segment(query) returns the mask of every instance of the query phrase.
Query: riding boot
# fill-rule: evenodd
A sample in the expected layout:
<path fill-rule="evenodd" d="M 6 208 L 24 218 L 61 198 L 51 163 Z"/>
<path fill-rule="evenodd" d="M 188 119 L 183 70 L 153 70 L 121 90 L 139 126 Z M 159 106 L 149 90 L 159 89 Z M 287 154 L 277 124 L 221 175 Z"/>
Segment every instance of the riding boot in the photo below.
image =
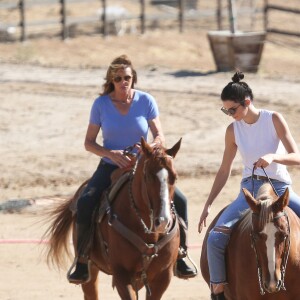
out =
<path fill-rule="evenodd" d="M 182 220 L 181 220 L 179 228 L 180 228 L 180 247 L 178 256 L 176 264 L 175 275 L 179 278 L 185 279 L 192 278 L 196 276 L 197 276 L 198 272 L 197 268 L 195 264 L 188 255 L 187 250 L 187 227 L 185 223 L 184 225 Z M 187 264 L 186 259 L 187 257 L 191 263 L 192 263 L 193 267 L 191 267 Z"/>
<path fill-rule="evenodd" d="M 214 294 L 212 292 L 211 296 L 211 300 L 226 300 L 224 293 L 225 292 L 220 292 L 222 293 Z"/>
<path fill-rule="evenodd" d="M 89 244 L 89 240 L 90 226 L 85 224 L 77 224 L 77 257 L 74 262 L 69 271 L 67 277 L 69 282 L 71 283 L 78 284 L 82 284 L 87 283 L 90 279 L 90 274 L 89 259 L 88 254 L 90 245 Z M 72 270 L 75 263 L 76 261 L 76 266 L 74 272 L 70 274 L 71 270 Z"/>

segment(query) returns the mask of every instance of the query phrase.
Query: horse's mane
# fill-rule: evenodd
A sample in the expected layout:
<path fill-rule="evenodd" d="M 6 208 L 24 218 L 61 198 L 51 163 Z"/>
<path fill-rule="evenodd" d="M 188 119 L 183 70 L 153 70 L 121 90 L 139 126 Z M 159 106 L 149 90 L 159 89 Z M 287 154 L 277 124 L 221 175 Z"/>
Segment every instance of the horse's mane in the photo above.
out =
<path fill-rule="evenodd" d="M 266 224 L 270 222 L 273 218 L 273 213 L 271 204 L 273 203 L 274 199 L 274 193 L 272 193 L 272 188 L 269 184 L 265 184 L 260 187 L 257 197 L 258 202 L 259 200 L 261 205 L 259 216 L 259 228 L 264 228 Z"/>
<path fill-rule="evenodd" d="M 165 149 L 162 145 L 155 145 L 153 148 L 153 154 L 155 158 L 164 158 L 166 156 Z"/>
<path fill-rule="evenodd" d="M 260 188 L 257 195 L 257 199 L 260 203 L 260 212 L 258 216 L 259 220 L 259 228 L 264 228 L 266 224 L 270 222 L 273 218 L 273 213 L 271 204 L 272 204 L 274 200 L 274 196 L 272 192 L 272 188 L 269 184 L 265 184 L 260 187 Z M 252 222 L 251 218 L 252 216 L 250 208 L 245 211 L 243 216 L 241 220 L 240 221 L 240 227 L 242 232 L 248 230 Z"/>

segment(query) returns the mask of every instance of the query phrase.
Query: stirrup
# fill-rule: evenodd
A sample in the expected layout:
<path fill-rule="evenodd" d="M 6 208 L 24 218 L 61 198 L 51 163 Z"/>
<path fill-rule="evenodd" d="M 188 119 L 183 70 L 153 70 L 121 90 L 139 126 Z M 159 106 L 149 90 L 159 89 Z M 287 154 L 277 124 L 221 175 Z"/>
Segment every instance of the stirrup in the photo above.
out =
<path fill-rule="evenodd" d="M 179 259 L 187 257 L 187 252 L 184 248 L 180 246 L 178 250 L 178 254 L 177 259 Z"/>
<path fill-rule="evenodd" d="M 177 261 L 174 266 L 173 272 L 175 276 L 181 279 L 187 279 L 196 277 L 198 274 L 198 269 L 195 263 L 188 254 L 188 252 L 184 250 L 184 255 L 182 256 L 178 256 Z M 189 274 L 190 275 L 185 275 L 181 274 L 177 268 L 178 260 L 183 260 L 183 258 L 187 258 L 190 262 L 194 269 L 193 273 Z M 191 267 L 189 266 L 188 266 L 189 268 Z"/>
<path fill-rule="evenodd" d="M 186 252 L 186 256 L 191 263 L 195 269 L 196 273 L 197 276 L 198 273 L 198 269 L 196 264 L 193 260 L 189 255 L 187 251 Z"/>
<path fill-rule="evenodd" d="M 75 268 L 76 271 L 77 263 L 80 263 L 78 260 L 78 256 L 77 258 L 76 256 L 70 268 L 67 273 L 67 278 L 69 282 L 69 283 L 78 284 L 84 284 L 90 281 L 91 279 L 91 272 L 90 270 L 91 266 L 91 262 L 89 259 L 86 264 L 87 264 L 88 276 L 86 279 L 80 280 L 72 280 L 71 278 L 71 274 L 74 268 Z M 86 263 L 81 263 L 83 264 L 85 264 Z"/>

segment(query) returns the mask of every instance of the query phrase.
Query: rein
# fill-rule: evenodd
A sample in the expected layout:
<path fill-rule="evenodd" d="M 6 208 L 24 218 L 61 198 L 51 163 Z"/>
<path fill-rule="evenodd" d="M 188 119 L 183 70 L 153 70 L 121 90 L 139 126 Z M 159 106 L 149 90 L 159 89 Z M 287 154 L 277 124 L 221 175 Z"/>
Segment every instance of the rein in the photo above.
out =
<path fill-rule="evenodd" d="M 274 192 L 276 195 L 276 196 L 280 197 L 279 196 L 276 190 L 273 185 L 271 180 L 267 174 L 264 168 L 262 167 L 261 167 L 265 174 L 271 186 L 274 191 Z M 251 174 L 252 184 L 252 195 L 254 198 L 254 177 L 255 165 L 252 170 L 252 176 Z"/>
<path fill-rule="evenodd" d="M 289 220 L 288 216 L 285 211 L 283 211 L 275 217 L 273 218 L 272 222 L 277 219 L 283 216 L 285 216 L 287 220 L 289 233 L 288 237 L 285 237 L 284 242 L 284 256 L 280 267 L 281 271 L 281 279 L 278 283 L 277 287 L 278 291 L 281 290 L 286 290 L 284 281 L 285 277 L 287 263 L 290 251 L 290 227 Z M 258 256 L 258 252 L 256 248 L 255 239 L 255 235 L 253 232 L 253 228 L 250 234 L 251 238 L 251 246 L 254 250 L 256 259 L 257 268 L 259 285 L 260 289 L 260 294 L 263 295 L 265 294 L 265 291 L 263 287 L 262 280 L 262 271 L 260 263 Z"/>

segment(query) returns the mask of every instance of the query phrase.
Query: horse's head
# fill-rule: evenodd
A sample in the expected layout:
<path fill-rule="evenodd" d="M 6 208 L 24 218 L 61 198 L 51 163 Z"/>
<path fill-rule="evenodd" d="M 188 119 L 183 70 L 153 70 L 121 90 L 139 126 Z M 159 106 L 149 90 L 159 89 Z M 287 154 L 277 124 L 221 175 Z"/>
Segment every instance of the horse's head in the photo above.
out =
<path fill-rule="evenodd" d="M 153 227 L 156 232 L 163 233 L 167 231 L 172 220 L 171 209 L 171 201 L 173 197 L 177 175 L 174 166 L 173 158 L 175 157 L 180 147 L 181 139 L 170 149 L 166 149 L 160 146 L 151 147 L 142 137 L 141 142 L 141 149 L 143 154 L 138 164 L 137 173 L 139 169 L 142 174 L 142 192 L 143 197 L 148 203 L 153 213 Z"/>
<path fill-rule="evenodd" d="M 265 183 L 258 191 L 257 199 L 254 198 L 248 190 L 243 189 L 246 199 L 252 211 L 252 245 L 255 251 L 260 276 L 259 281 L 262 294 L 265 291 L 271 293 L 279 291 L 281 288 L 284 289 L 284 276 L 287 259 L 289 254 L 290 232 L 288 217 L 284 209 L 288 205 L 289 199 L 289 192 L 287 188 L 282 196 L 278 197 L 274 192 L 272 187 L 269 183 Z"/>

